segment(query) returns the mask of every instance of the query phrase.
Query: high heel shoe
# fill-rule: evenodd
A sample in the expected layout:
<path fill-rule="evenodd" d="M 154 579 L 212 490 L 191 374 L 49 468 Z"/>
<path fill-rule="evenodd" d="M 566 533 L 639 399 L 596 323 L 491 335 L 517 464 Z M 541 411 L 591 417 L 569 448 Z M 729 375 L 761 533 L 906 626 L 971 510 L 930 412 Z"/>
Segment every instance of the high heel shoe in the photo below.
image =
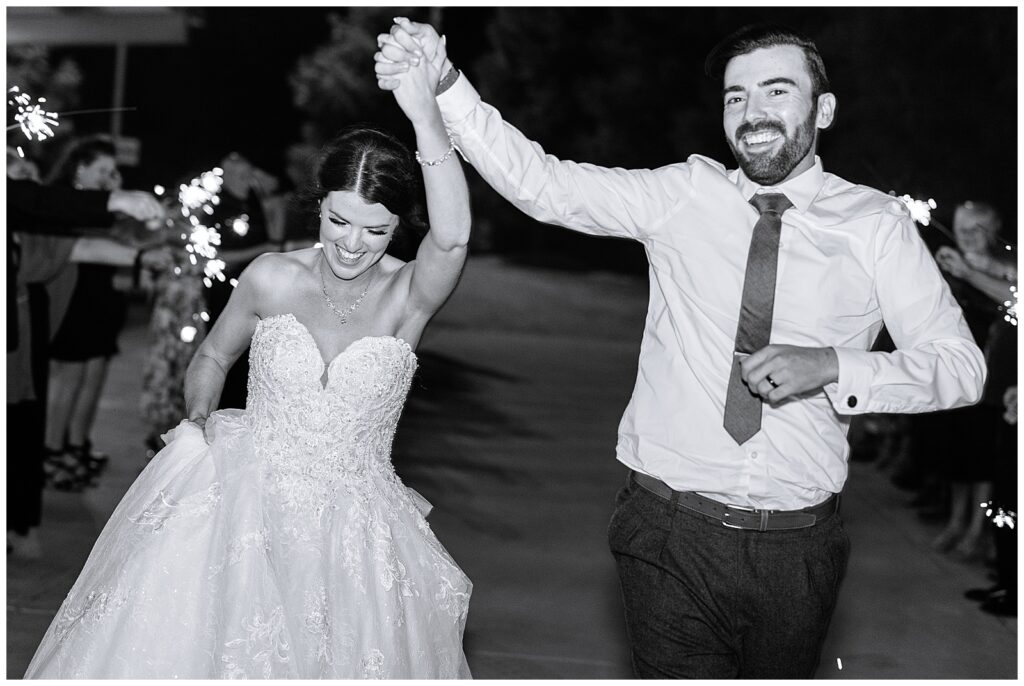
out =
<path fill-rule="evenodd" d="M 90 481 L 88 470 L 75 456 L 66 451 L 46 448 L 43 464 L 43 468 L 45 479 L 45 485 L 58 491 L 67 492 L 81 492 Z"/>
<path fill-rule="evenodd" d="M 91 441 L 87 440 L 80 445 L 74 445 L 69 443 L 65 445 L 65 450 L 69 453 L 84 466 L 90 479 L 90 485 L 93 485 L 92 480 L 99 476 L 107 467 L 109 463 L 109 456 L 101 452 L 92 450 Z"/>

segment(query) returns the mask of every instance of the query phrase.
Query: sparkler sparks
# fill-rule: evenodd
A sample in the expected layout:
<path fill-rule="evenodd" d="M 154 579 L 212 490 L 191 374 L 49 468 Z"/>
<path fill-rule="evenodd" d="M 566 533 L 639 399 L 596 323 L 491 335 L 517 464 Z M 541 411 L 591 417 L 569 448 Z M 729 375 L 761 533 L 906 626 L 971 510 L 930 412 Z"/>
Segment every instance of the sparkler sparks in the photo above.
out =
<path fill-rule="evenodd" d="M 218 230 L 198 223 L 194 228 L 189 237 L 189 244 L 186 249 L 190 249 L 200 256 L 213 261 L 217 254 L 216 246 L 221 245 L 221 238 Z"/>
<path fill-rule="evenodd" d="M 1004 301 L 1003 306 L 1005 309 L 1004 321 L 1015 327 L 1018 325 L 1016 314 L 1016 309 L 1018 298 L 1018 292 L 1015 285 L 1010 285 L 1009 289 L 1011 296 L 1010 300 Z"/>
<path fill-rule="evenodd" d="M 224 282 L 227 278 L 224 272 L 227 266 L 224 260 L 217 258 L 218 248 L 221 244 L 221 223 L 206 224 L 208 215 L 213 215 L 220 201 L 219 194 L 223 185 L 223 170 L 217 166 L 178 186 L 178 201 L 182 217 L 175 222 L 169 220 L 169 225 L 176 225 L 187 259 L 173 267 L 174 277 L 201 280 L 205 287 L 211 288 L 215 281 Z M 186 343 L 192 343 L 205 332 L 205 326 L 211 319 L 209 312 L 198 309 L 190 315 L 192 323 L 183 323 L 179 333 L 181 340 Z M 167 191 L 163 186 L 158 185 L 154 187 L 154 194 L 161 195 Z"/>
<path fill-rule="evenodd" d="M 913 199 L 910 195 L 902 195 L 898 199 L 907 206 L 913 220 L 923 226 L 928 226 L 931 222 L 931 211 L 937 208 L 936 202 L 930 198 L 926 201 Z"/>
<path fill-rule="evenodd" d="M 189 184 L 180 184 L 179 189 L 179 201 L 182 207 L 183 216 L 191 217 L 195 211 L 201 210 L 209 214 L 213 213 L 213 206 L 219 203 L 219 194 L 223 181 L 223 170 L 215 167 L 212 171 L 205 172 L 198 177 L 192 179 Z"/>
<path fill-rule="evenodd" d="M 225 281 L 226 278 L 223 272 L 227 264 L 223 260 L 217 259 L 212 259 L 207 261 L 206 265 L 204 267 L 204 274 L 209 279 L 215 278 L 221 282 Z"/>
<path fill-rule="evenodd" d="M 985 516 L 992 519 L 993 524 L 1000 528 L 1005 526 L 1012 530 L 1015 529 L 1016 512 L 1002 508 L 994 506 L 992 502 L 981 503 L 981 507 L 986 509 Z"/>
<path fill-rule="evenodd" d="M 232 229 L 238 236 L 245 236 L 249 229 L 249 218 L 247 214 L 243 214 L 233 220 L 232 221 Z"/>
<path fill-rule="evenodd" d="M 8 129 L 20 127 L 24 135 L 31 141 L 34 135 L 39 142 L 55 135 L 52 127 L 59 126 L 58 114 L 44 110 L 40 104 L 46 102 L 46 98 L 39 98 L 37 104 L 32 104 L 32 98 L 29 94 L 22 92 L 18 86 L 14 86 L 7 91 L 15 94 L 7 103 L 13 107 L 17 107 L 17 113 L 13 116 L 16 124 Z"/>

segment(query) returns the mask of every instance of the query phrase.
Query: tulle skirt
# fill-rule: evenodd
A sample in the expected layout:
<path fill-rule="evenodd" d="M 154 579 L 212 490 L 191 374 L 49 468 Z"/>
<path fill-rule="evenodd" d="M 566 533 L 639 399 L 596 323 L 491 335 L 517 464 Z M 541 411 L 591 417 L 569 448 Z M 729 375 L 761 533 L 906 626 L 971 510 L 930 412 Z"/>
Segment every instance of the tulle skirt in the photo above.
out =
<path fill-rule="evenodd" d="M 207 441 L 199 427 L 184 421 L 164 437 L 168 445 L 156 455 L 128 491 L 100 535 L 80 575 L 49 628 L 26 673 L 26 678 L 470 678 L 461 642 L 472 585 L 437 540 L 424 519 L 428 504 L 395 478 L 371 477 L 338 490 L 334 502 L 314 516 L 293 510 L 274 495 L 266 461 L 257 457 L 244 410 L 214 412 L 207 424 Z"/>

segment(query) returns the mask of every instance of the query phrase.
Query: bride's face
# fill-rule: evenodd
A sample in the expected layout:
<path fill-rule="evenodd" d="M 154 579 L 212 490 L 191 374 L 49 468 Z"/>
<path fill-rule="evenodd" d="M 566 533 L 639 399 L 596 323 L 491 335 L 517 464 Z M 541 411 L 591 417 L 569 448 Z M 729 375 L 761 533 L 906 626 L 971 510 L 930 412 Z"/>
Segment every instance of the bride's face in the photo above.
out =
<path fill-rule="evenodd" d="M 332 191 L 321 201 L 320 222 L 320 239 L 324 256 L 333 273 L 339 278 L 347 280 L 358 277 L 383 257 L 399 221 L 399 217 L 379 203 L 369 204 L 353 191 Z"/>

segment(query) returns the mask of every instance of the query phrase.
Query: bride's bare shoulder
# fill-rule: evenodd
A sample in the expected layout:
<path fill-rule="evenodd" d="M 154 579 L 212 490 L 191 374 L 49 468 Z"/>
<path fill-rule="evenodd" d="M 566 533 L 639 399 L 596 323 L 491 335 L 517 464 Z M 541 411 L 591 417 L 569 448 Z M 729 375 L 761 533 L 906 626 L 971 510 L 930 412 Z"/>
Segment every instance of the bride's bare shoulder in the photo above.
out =
<path fill-rule="evenodd" d="M 283 278 L 293 278 L 301 272 L 311 272 L 315 266 L 315 260 L 319 250 L 312 248 L 303 249 L 286 252 L 268 253 L 261 255 L 252 262 L 250 269 L 255 268 L 256 273 L 262 278 L 275 280 Z"/>
<path fill-rule="evenodd" d="M 281 292 L 281 289 L 291 289 L 312 273 L 317 250 L 310 248 L 277 253 L 266 253 L 256 258 L 245 270 L 239 281 L 260 292 Z"/>

